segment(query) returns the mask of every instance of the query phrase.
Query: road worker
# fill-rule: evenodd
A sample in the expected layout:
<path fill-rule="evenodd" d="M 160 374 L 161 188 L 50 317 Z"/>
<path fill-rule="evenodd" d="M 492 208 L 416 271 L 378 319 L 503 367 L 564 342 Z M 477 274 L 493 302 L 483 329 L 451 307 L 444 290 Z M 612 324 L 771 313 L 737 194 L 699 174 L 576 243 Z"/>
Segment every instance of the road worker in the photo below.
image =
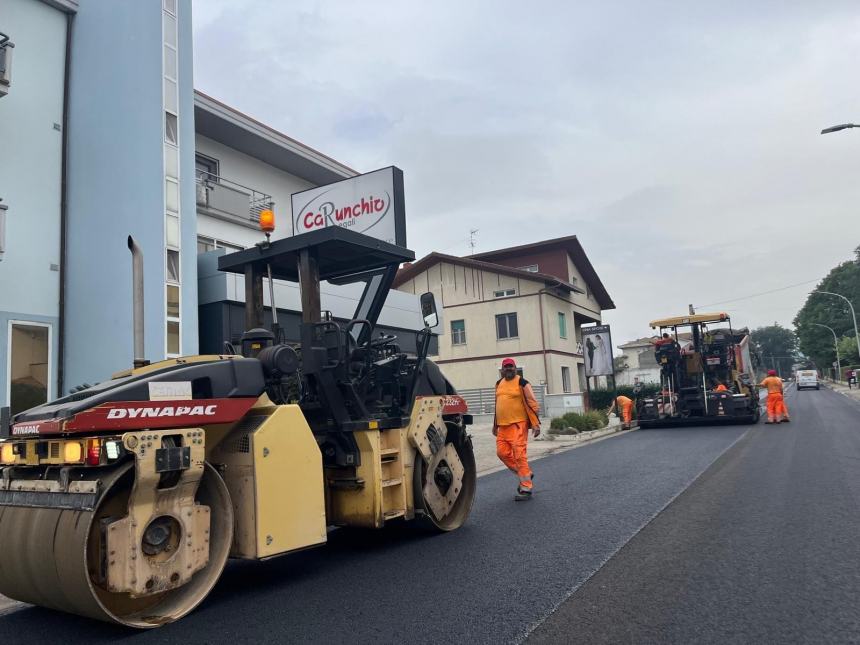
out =
<path fill-rule="evenodd" d="M 787 408 L 784 401 L 783 386 L 782 379 L 778 377 L 775 370 L 768 370 L 768 376 L 758 386 L 767 389 L 767 413 L 768 419 L 765 423 L 777 423 L 790 421 Z"/>
<path fill-rule="evenodd" d="M 502 377 L 496 384 L 496 401 L 493 434 L 496 438 L 498 458 L 519 478 L 515 500 L 522 501 L 531 499 L 534 475 L 527 462 L 527 446 L 529 429 L 535 438 L 540 435 L 539 406 L 530 383 L 522 377 L 518 377 L 516 364 L 513 358 L 505 358 L 502 362 Z"/>
<path fill-rule="evenodd" d="M 634 402 L 631 398 L 619 394 L 613 402 L 609 410 L 610 414 L 617 409 L 622 420 L 623 424 L 623 429 L 629 429 L 631 425 Z"/>

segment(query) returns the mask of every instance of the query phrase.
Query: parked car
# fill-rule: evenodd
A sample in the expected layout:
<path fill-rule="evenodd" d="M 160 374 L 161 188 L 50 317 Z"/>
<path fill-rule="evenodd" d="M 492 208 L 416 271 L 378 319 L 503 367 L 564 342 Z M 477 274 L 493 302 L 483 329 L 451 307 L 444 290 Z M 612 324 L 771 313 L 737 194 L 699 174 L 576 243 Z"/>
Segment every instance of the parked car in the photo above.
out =
<path fill-rule="evenodd" d="M 796 373 L 797 390 L 806 389 L 814 389 L 819 390 L 820 388 L 817 371 L 815 370 L 798 370 Z"/>

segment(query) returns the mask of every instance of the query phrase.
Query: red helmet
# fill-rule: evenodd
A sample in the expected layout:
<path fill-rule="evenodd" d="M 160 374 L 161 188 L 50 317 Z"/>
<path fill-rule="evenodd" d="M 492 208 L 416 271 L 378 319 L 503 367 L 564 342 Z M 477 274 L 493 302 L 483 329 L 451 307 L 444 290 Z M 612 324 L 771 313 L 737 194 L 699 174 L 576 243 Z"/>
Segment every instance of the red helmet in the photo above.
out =
<path fill-rule="evenodd" d="M 768 376 L 776 376 L 777 374 L 776 370 L 771 369 L 767 371 Z"/>

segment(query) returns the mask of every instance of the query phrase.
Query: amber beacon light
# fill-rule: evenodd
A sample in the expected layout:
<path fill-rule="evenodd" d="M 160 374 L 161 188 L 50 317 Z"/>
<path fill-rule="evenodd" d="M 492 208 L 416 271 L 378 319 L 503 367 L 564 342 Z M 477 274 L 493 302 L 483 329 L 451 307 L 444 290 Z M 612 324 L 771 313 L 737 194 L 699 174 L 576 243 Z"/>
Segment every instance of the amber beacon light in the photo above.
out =
<path fill-rule="evenodd" d="M 260 212 L 259 221 L 260 229 L 266 233 L 272 233 L 275 229 L 275 216 L 273 211 L 269 209 L 265 209 Z"/>

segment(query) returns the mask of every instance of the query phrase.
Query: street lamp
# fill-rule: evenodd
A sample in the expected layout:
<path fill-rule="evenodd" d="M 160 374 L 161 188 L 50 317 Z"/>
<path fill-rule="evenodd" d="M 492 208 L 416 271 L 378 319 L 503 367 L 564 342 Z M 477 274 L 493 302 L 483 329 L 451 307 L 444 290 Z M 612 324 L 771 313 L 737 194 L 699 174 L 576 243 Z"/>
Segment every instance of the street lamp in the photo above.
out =
<path fill-rule="evenodd" d="M 846 129 L 855 128 L 860 127 L 860 125 L 854 124 L 842 124 L 829 127 L 822 130 L 820 134 L 825 134 L 840 131 Z"/>
<path fill-rule="evenodd" d="M 814 294 L 821 294 L 834 296 L 843 299 L 849 306 L 852 316 L 852 321 L 854 326 L 858 349 L 858 356 L 860 356 L 860 333 L 858 333 L 858 326 L 855 311 L 853 305 L 849 299 L 843 295 L 837 293 L 819 290 L 811 293 Z"/>
<path fill-rule="evenodd" d="M 838 342 L 837 336 L 834 330 L 829 326 L 818 323 L 810 323 L 813 325 L 823 327 L 828 329 L 833 334 L 837 365 L 837 381 L 841 381 L 841 362 L 839 357 Z"/>

